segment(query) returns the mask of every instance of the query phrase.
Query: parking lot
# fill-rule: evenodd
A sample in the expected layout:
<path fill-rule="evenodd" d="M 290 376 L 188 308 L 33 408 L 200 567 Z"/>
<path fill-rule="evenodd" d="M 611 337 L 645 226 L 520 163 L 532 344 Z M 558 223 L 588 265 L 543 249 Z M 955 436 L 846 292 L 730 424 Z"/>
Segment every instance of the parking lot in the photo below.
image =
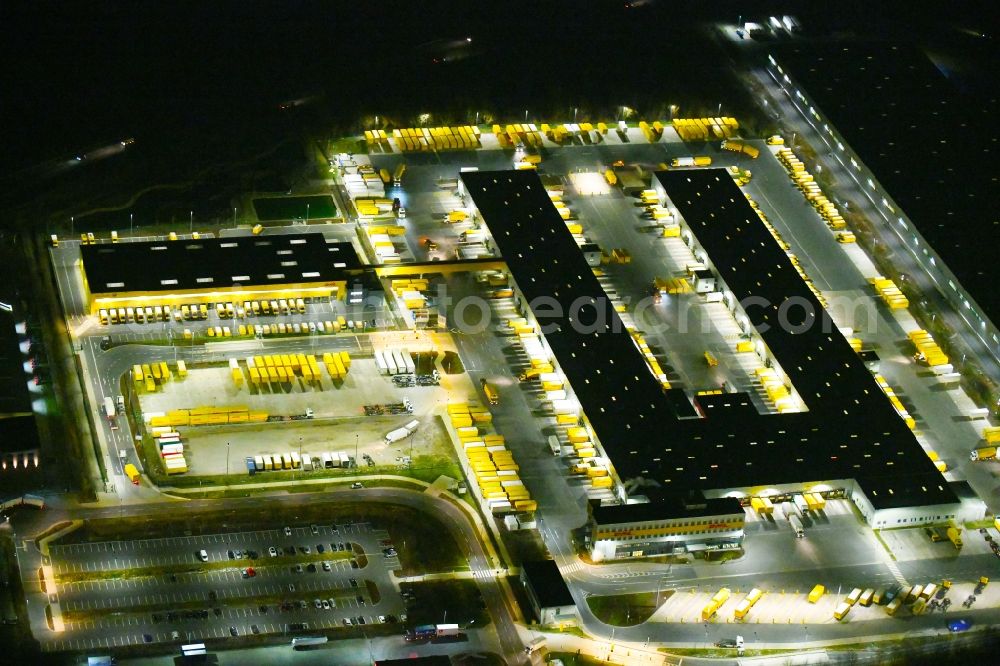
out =
<path fill-rule="evenodd" d="M 304 624 L 303 629 L 320 629 L 405 620 L 404 606 L 390 572 L 400 564 L 387 532 L 363 523 L 302 526 L 282 529 L 154 539 L 54 545 L 51 551 L 57 577 L 103 571 L 107 578 L 59 584 L 58 595 L 61 610 L 67 618 L 66 631 L 51 649 L 73 649 L 177 640 L 199 640 L 237 635 L 295 632 L 294 624 Z M 126 569 L 153 568 L 142 577 L 129 577 Z"/>

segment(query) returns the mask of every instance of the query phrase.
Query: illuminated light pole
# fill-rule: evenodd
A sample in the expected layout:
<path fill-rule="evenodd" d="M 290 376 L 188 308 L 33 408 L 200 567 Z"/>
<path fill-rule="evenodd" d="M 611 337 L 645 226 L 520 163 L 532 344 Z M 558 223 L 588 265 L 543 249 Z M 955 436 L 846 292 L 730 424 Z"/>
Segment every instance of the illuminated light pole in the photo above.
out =
<path fill-rule="evenodd" d="M 130 235 L 132 234 L 133 230 L 133 218 L 134 214 L 130 212 Z"/>
<path fill-rule="evenodd" d="M 233 206 L 233 214 L 234 230 L 237 226 L 237 208 Z"/>
<path fill-rule="evenodd" d="M 193 233 L 193 210 L 190 211 L 189 224 L 189 232 Z"/>

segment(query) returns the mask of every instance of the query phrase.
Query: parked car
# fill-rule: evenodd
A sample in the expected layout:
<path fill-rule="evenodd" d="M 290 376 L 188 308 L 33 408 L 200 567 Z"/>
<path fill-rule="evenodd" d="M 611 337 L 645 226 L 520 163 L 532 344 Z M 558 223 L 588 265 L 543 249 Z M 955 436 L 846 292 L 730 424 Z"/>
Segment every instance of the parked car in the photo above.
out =
<path fill-rule="evenodd" d="M 972 624 L 971 620 L 963 618 L 959 618 L 948 622 L 948 629 L 952 632 L 961 632 L 966 631 L 971 628 Z"/>
<path fill-rule="evenodd" d="M 272 546 L 268 548 L 268 553 L 270 557 L 276 557 L 278 554 L 276 548 Z"/>
<path fill-rule="evenodd" d="M 292 535 L 292 531 L 290 527 L 286 526 L 285 528 L 284 526 L 284 535 L 286 536 L 290 536 Z"/>

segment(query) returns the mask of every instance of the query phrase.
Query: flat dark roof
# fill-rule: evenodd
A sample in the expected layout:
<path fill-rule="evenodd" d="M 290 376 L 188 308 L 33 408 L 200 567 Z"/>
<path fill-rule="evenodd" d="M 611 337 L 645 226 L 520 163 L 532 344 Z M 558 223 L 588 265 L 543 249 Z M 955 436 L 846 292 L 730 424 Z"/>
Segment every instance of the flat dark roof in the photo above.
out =
<path fill-rule="evenodd" d="M 33 450 L 39 447 L 39 438 L 34 414 L 5 417 L 0 416 L 0 452 L 8 453 Z"/>
<path fill-rule="evenodd" d="M 328 242 L 320 232 L 313 233 L 231 237 L 89 245 L 80 246 L 89 292 L 97 294 L 231 288 L 237 285 L 258 286 L 304 283 L 331 282 L 345 279 L 349 272 L 362 268 L 352 244 L 345 242 Z"/>
<path fill-rule="evenodd" d="M 804 89 L 869 168 L 992 321 L 1000 324 L 1000 291 L 993 287 L 1000 282 L 1000 266 L 995 251 L 1000 242 L 1000 229 L 996 210 L 1000 177 L 995 166 L 1000 140 L 996 119 L 1000 113 L 1000 98 L 991 91 L 989 95 L 975 96 L 959 89 L 916 47 L 882 42 L 838 44 L 796 44 L 774 48 L 774 58 Z"/>
<path fill-rule="evenodd" d="M 375 661 L 375 666 L 450 666 L 452 662 L 448 655 L 431 655 L 429 656 L 420 656 L 409 658 L 387 659 Z"/>
<path fill-rule="evenodd" d="M 748 417 L 744 409 L 720 409 L 709 418 L 680 419 L 631 338 L 537 177 L 533 171 L 465 172 L 461 176 L 528 304 L 541 297 L 560 304 L 561 314 L 546 305 L 533 309 L 540 325 L 554 329 L 544 335 L 620 477 L 659 482 L 667 490 L 702 490 L 856 478 L 876 508 L 955 502 L 955 496 L 835 326 L 830 333 L 782 337 L 780 332 L 764 336 L 809 406 L 809 412 Z M 824 312 L 725 169 L 711 169 L 657 174 L 700 240 L 732 289 L 749 288 L 774 303 L 799 294 L 824 318 Z M 737 262 L 748 253 L 760 273 L 725 271 L 728 262 Z M 749 314 L 756 324 L 763 316 L 773 319 L 773 312 L 751 307 Z M 711 230 L 698 221 L 716 215 Z M 824 373 L 824 381 L 806 376 L 808 371 Z M 734 241 L 726 247 L 727 230 L 733 232 Z"/>
<path fill-rule="evenodd" d="M 522 562 L 521 568 L 539 603 L 540 607 L 544 608 L 575 605 L 575 601 L 568 588 L 556 563 L 552 560 Z"/>
<path fill-rule="evenodd" d="M 662 521 L 672 519 L 685 519 L 744 513 L 744 509 L 737 498 L 716 498 L 704 500 L 702 504 L 686 505 L 677 498 L 651 503 L 637 503 L 621 505 L 593 506 L 591 514 L 598 525 L 607 525 Z"/>
<path fill-rule="evenodd" d="M 31 379 L 29 374 L 25 372 L 23 364 L 28 358 L 20 351 L 20 339 L 15 329 L 16 319 L 13 314 L 4 310 L 0 310 L 0 415 L 11 414 L 30 413 L 32 409 L 31 399 L 28 389 L 28 383 Z"/>

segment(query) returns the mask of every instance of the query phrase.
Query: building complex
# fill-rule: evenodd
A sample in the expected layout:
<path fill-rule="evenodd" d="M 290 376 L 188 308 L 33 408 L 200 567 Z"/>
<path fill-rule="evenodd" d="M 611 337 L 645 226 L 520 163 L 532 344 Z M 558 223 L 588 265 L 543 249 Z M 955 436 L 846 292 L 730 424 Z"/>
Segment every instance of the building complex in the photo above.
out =
<path fill-rule="evenodd" d="M 985 506 L 979 501 L 963 502 L 938 470 L 795 266 L 725 169 L 656 172 L 653 183 L 663 205 L 677 214 L 683 239 L 703 261 L 696 271 L 708 287 L 696 299 L 715 294 L 732 312 L 771 382 L 778 381 L 784 390 L 767 392 L 794 399 L 795 410 L 742 393 L 692 397 L 665 386 L 653 372 L 555 207 L 538 175 L 532 171 L 462 173 L 463 185 L 507 265 L 517 294 L 534 318 L 556 363 L 571 384 L 587 431 L 613 479 L 613 500 L 593 509 L 589 548 L 596 560 L 740 546 L 743 536 L 744 504 L 766 497 L 769 505 L 808 491 L 822 497 L 850 497 L 873 528 L 981 518 Z"/>

